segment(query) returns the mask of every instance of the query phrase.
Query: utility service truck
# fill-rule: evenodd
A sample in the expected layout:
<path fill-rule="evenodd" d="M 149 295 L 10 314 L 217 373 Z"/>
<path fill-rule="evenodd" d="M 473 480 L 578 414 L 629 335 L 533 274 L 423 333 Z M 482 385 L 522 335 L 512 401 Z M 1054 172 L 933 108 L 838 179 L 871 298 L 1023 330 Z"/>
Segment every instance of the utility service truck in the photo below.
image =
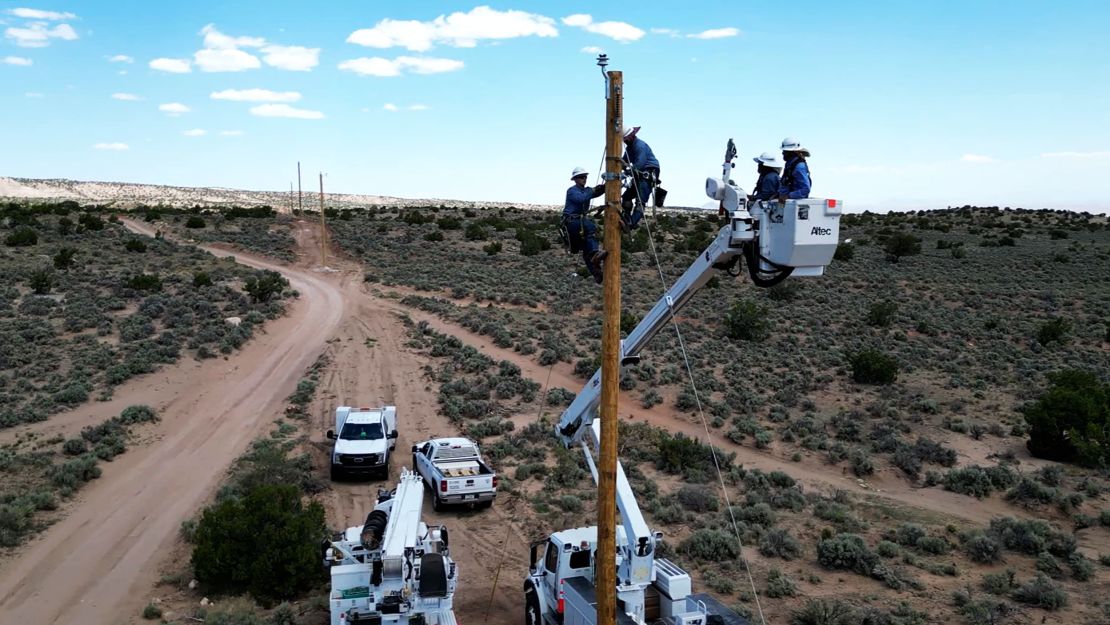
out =
<path fill-rule="evenodd" d="M 524 584 L 524 625 L 597 625 L 596 609 L 597 593 L 617 593 L 617 623 L 635 625 L 660 622 L 670 625 L 747 625 L 747 621 L 706 593 L 693 593 L 690 575 L 674 563 L 655 555 L 662 533 L 649 530 L 620 462 L 616 469 L 617 527 L 617 588 L 595 588 L 597 526 L 562 530 L 532 545 L 529 572 Z M 737 277 L 743 263 L 754 285 L 768 288 L 791 276 L 819 276 L 832 260 L 838 241 L 841 206 L 836 200 L 812 198 L 775 202 L 748 203 L 746 194 L 729 178 L 737 149 L 729 139 L 722 178 L 707 180 L 706 194 L 717 201 L 730 222 L 621 343 L 621 367 L 638 362 L 640 352 L 709 279 L 720 270 Z M 593 456 L 600 446 L 600 422 L 597 417 L 600 400 L 601 372 L 599 368 L 561 417 L 555 433 L 566 447 L 581 446 L 596 482 L 598 475 Z"/>
<path fill-rule="evenodd" d="M 332 481 L 348 475 L 360 475 L 375 474 L 384 479 L 389 475 L 389 453 L 395 448 L 397 436 L 395 405 L 373 409 L 366 407 L 355 408 L 343 406 L 336 409 L 336 429 L 327 431 L 327 437 L 335 441 L 332 453 L 330 474 Z"/>
<path fill-rule="evenodd" d="M 423 480 L 415 474 L 403 468 L 397 486 L 393 491 L 379 491 L 377 503 L 362 526 L 351 527 L 336 534 L 324 544 L 324 565 L 330 570 L 331 588 L 330 599 L 330 625 L 457 625 L 453 609 L 453 597 L 459 577 L 458 568 L 449 555 L 448 531 L 445 526 L 428 526 L 421 518 L 423 499 Z"/>
<path fill-rule="evenodd" d="M 425 481 L 432 493 L 433 509 L 438 510 L 449 504 L 468 504 L 486 508 L 493 505 L 498 484 L 498 475 L 481 459 L 477 443 L 465 438 L 437 438 L 418 443 L 412 447 L 414 469 Z"/>

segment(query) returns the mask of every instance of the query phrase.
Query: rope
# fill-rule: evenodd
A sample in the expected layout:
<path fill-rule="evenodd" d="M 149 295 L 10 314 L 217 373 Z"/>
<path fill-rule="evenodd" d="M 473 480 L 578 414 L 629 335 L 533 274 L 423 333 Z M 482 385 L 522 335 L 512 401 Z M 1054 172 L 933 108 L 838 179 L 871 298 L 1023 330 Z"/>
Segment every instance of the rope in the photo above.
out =
<path fill-rule="evenodd" d="M 495 575 L 492 586 L 491 591 L 483 621 L 488 621 L 490 611 L 498 583 L 499 574 L 503 564 L 507 550 L 508 541 L 510 536 L 511 524 L 507 522 L 505 539 L 503 541 L 501 558 L 495 571 Z"/>
<path fill-rule="evenodd" d="M 740 549 L 740 560 L 743 565 L 748 578 L 760 619 L 762 625 L 766 625 L 766 620 L 760 603 L 759 596 L 749 564 L 743 554 L 744 546 L 730 501 L 717 454 L 717 448 L 713 445 L 712 436 L 702 405 L 683 337 L 674 311 L 673 304 L 667 304 L 671 314 L 672 324 L 674 328 L 696 403 L 698 413 L 707 437 L 721 490 L 729 515 L 735 537 Z M 664 296 L 667 290 L 667 283 L 656 249 L 650 226 L 646 226 L 650 220 L 644 219 L 643 223 L 647 229 L 651 252 L 659 275 Z M 639 186 L 635 191 L 639 199 Z"/>

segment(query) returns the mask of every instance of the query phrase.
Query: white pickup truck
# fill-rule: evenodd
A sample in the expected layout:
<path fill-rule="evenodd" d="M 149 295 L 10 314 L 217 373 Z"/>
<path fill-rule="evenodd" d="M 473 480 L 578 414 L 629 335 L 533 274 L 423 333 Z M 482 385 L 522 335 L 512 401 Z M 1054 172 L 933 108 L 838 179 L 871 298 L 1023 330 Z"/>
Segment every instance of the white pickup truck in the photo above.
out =
<path fill-rule="evenodd" d="M 336 412 L 336 429 L 327 431 L 327 437 L 335 441 L 331 461 L 331 479 L 335 480 L 348 475 L 378 474 L 383 479 L 389 477 L 389 452 L 395 448 L 397 436 L 395 406 L 384 406 L 376 409 L 368 408 L 337 407 Z"/>
<path fill-rule="evenodd" d="M 418 443 L 412 447 L 414 468 L 427 484 L 433 495 L 433 509 L 440 510 L 450 504 L 467 504 L 490 508 L 496 496 L 498 477 L 480 457 L 477 443 L 465 438 L 438 438 Z"/>

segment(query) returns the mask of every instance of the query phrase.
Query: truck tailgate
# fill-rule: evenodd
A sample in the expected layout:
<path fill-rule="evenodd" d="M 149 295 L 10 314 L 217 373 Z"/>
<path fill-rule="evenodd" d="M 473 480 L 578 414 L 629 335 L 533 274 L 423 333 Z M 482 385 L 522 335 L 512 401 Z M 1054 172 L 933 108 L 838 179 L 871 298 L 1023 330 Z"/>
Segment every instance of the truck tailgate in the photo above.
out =
<path fill-rule="evenodd" d="M 447 484 L 446 495 L 461 495 L 492 491 L 494 488 L 492 481 L 492 475 L 488 474 L 484 475 L 479 475 L 459 477 L 445 477 Z"/>

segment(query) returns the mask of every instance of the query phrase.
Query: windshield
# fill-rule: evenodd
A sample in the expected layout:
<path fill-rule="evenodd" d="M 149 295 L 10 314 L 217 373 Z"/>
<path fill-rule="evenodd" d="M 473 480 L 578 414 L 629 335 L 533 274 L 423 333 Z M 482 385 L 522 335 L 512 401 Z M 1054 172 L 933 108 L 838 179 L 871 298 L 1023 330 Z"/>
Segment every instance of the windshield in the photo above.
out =
<path fill-rule="evenodd" d="M 343 428 L 339 438 L 346 440 L 370 440 L 383 438 L 383 431 L 380 423 L 359 424 L 355 423 L 346 423 Z"/>

